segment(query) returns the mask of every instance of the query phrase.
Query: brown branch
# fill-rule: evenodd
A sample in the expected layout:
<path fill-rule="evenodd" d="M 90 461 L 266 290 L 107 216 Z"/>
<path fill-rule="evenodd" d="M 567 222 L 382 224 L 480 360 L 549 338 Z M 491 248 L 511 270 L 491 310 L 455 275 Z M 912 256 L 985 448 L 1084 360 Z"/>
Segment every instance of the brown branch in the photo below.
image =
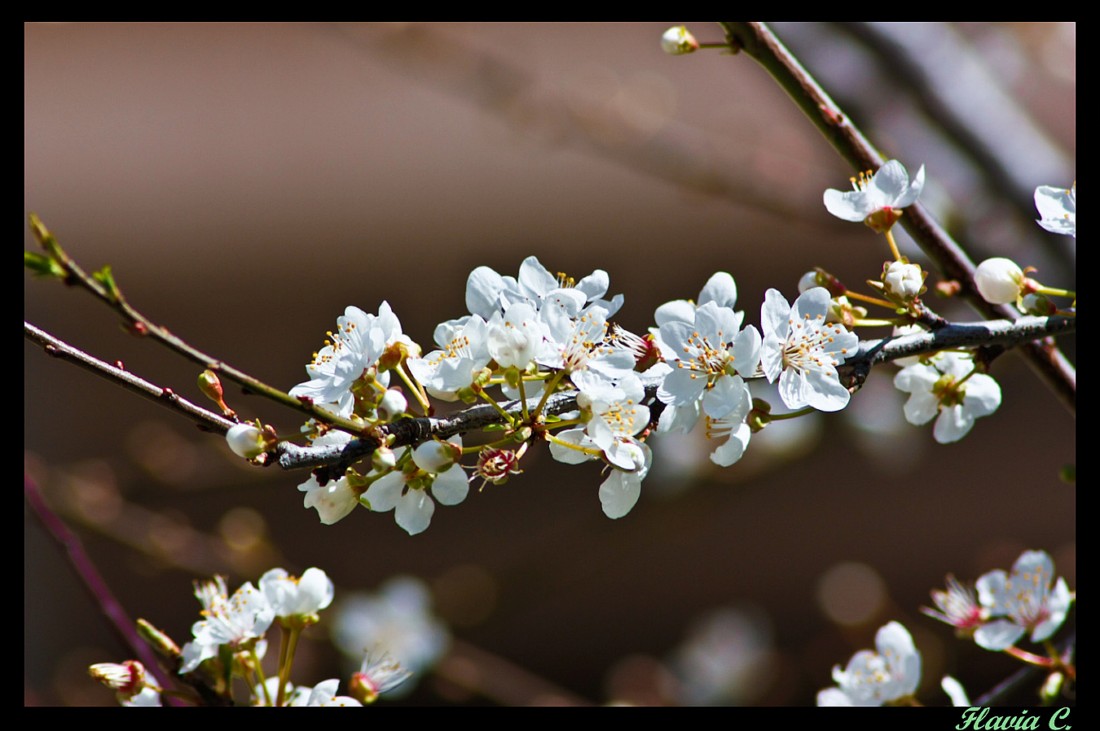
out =
<path fill-rule="evenodd" d="M 856 171 L 877 170 L 888 159 L 880 153 L 763 22 L 721 22 L 732 49 L 743 51 L 762 65 L 769 72 L 836 150 Z M 988 319 L 1015 319 L 1020 315 L 1012 306 L 988 304 L 980 295 L 974 282 L 975 266 L 967 254 L 918 202 L 907 209 L 900 222 L 926 254 L 932 259 L 947 278 L 957 280 L 962 286 L 962 294 L 975 309 Z M 1023 344 L 1022 349 L 1027 361 L 1054 391 L 1071 412 L 1075 414 L 1076 371 L 1050 338 Z"/>

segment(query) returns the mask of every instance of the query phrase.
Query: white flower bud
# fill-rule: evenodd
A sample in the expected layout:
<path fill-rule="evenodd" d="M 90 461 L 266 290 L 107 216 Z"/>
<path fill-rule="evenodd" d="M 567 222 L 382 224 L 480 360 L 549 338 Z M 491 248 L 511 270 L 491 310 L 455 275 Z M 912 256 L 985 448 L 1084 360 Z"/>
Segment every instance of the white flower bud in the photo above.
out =
<path fill-rule="evenodd" d="M 900 300 L 908 302 L 918 296 L 923 285 L 924 278 L 923 273 L 919 265 L 894 261 L 889 264 L 882 279 L 888 293 Z"/>
<path fill-rule="evenodd" d="M 670 28 L 662 35 L 661 42 L 662 50 L 671 55 L 682 55 L 694 52 L 699 48 L 698 42 L 690 32 L 683 25 Z"/>
<path fill-rule="evenodd" d="M 805 292 L 815 287 L 822 286 L 818 281 L 818 275 L 816 271 L 808 271 L 800 278 L 797 286 L 800 294 Z"/>
<path fill-rule="evenodd" d="M 986 259 L 977 268 L 975 275 L 975 283 L 982 297 L 988 302 L 994 304 L 1006 304 L 1015 302 L 1020 294 L 1024 279 L 1024 273 L 1017 264 L 1009 259 L 1000 257 Z"/>
<path fill-rule="evenodd" d="M 246 423 L 239 423 L 229 429 L 226 435 L 226 439 L 230 448 L 235 454 L 246 459 L 253 459 L 266 451 L 266 444 L 262 432 L 253 425 Z"/>
<path fill-rule="evenodd" d="M 407 400 L 403 395 L 401 391 L 394 389 L 388 389 L 378 406 L 378 411 L 380 416 L 387 421 L 391 420 L 396 416 L 406 411 L 408 405 Z"/>
<path fill-rule="evenodd" d="M 439 473 L 450 467 L 461 453 L 461 447 L 459 446 L 456 453 L 456 445 L 451 442 L 433 441 L 421 443 L 413 452 L 413 459 L 417 466 L 428 472 Z"/>

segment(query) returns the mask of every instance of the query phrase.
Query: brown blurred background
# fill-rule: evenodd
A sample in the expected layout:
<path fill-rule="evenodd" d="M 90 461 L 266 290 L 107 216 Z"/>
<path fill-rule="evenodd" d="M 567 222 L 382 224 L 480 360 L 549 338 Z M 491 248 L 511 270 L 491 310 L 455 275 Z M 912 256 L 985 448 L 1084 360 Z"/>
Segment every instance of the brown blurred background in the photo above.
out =
<path fill-rule="evenodd" d="M 435 323 L 464 314 L 465 276 L 482 263 L 510 275 L 528 254 L 577 278 L 602 267 L 627 300 L 618 321 L 641 332 L 666 300 L 693 296 L 717 269 L 734 274 L 748 322 L 759 325 L 759 305 L 770 286 L 793 298 L 800 274 L 820 264 L 855 286 L 878 272 L 887 249 L 868 229 L 829 218 L 820 195 L 853 174 L 752 59 L 713 51 L 671 58 L 657 44 L 665 24 L 34 24 L 25 25 L 25 201 L 86 269 L 109 263 L 132 304 L 195 345 L 283 389 L 305 379 L 304 365 L 349 303 L 374 313 L 385 299 L 426 350 Z M 730 702 L 809 705 L 830 674 L 891 618 L 905 622 L 925 656 L 923 698 L 943 705 L 937 678 L 950 671 L 976 696 L 1017 668 L 1015 663 L 961 642 L 917 610 L 950 571 L 969 580 L 992 568 L 1009 568 L 1022 549 L 1045 548 L 1075 590 L 1075 489 L 1057 476 L 1075 457 L 1075 419 L 1014 353 L 995 362 L 1004 405 L 958 445 L 936 445 L 928 428 L 905 425 L 889 367 L 875 373 L 847 411 L 755 436 L 743 464 L 713 470 L 698 440 L 652 440 L 658 461 L 632 514 L 613 523 L 600 512 L 598 468 L 560 465 L 538 448 L 523 461 L 524 475 L 436 511 L 428 532 L 409 538 L 388 515 L 357 511 L 336 526 L 322 526 L 295 488 L 307 475 L 251 468 L 186 421 L 25 344 L 25 470 L 78 533 L 126 609 L 185 640 L 197 616 L 190 581 L 220 571 L 234 587 L 273 566 L 326 569 L 342 595 L 405 573 L 425 579 L 457 639 L 455 662 L 421 684 L 408 703 L 533 702 L 521 692 L 491 691 L 494 655 L 588 701 L 674 702 L 665 662 L 698 618 L 724 605 L 751 609 L 771 638 L 758 689 Z M 929 172 L 924 201 L 978 258 L 999 253 L 1036 266 L 1045 284 L 1074 287 L 1074 240 L 1047 234 L 1031 222 L 1030 190 L 1075 179 L 1075 26 L 1071 24 L 849 25 L 787 23 L 775 29 L 888 156 Z M 61 553 L 24 509 L 25 702 L 36 705 L 112 703 L 85 675 L 88 663 L 131 657 L 78 584 Z M 84 293 L 25 276 L 25 319 L 75 345 L 198 401 L 195 366 L 123 332 L 113 314 Z M 232 390 L 232 406 L 294 433 L 297 417 Z M 341 674 L 334 652 L 316 642 L 299 670 L 306 683 Z M 717 24 L 688 24 L 702 42 L 722 40 Z M 934 301 L 947 316 L 973 318 L 961 303 Z"/>

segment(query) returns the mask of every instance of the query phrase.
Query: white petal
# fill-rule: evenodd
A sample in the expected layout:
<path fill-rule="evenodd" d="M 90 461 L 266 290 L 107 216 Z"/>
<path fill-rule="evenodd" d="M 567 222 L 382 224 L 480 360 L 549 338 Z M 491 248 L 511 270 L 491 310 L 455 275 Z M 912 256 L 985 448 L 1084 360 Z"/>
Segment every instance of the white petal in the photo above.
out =
<path fill-rule="evenodd" d="M 622 517 L 629 513 L 639 499 L 640 493 L 641 481 L 635 473 L 613 469 L 611 475 L 600 485 L 599 496 L 605 515 L 610 518 L 617 519 Z"/>
<path fill-rule="evenodd" d="M 435 508 L 432 498 L 428 495 L 426 490 L 410 490 L 407 494 L 400 498 L 395 508 L 395 519 L 398 525 L 410 535 L 415 535 L 422 532 L 428 527 Z"/>
<path fill-rule="evenodd" d="M 972 706 L 965 689 L 959 681 L 951 676 L 944 676 L 941 682 L 941 687 L 951 700 L 953 706 L 966 708 Z"/>
<path fill-rule="evenodd" d="M 504 281 L 500 274 L 486 266 L 480 266 L 472 271 L 468 279 L 466 293 L 466 304 L 469 311 L 473 314 L 479 315 L 487 320 L 500 311 L 499 295 L 504 288 Z"/>
<path fill-rule="evenodd" d="M 823 201 L 828 212 L 836 217 L 852 222 L 862 222 L 874 209 L 866 193 L 861 191 L 842 192 L 836 189 L 829 189 L 824 192 Z"/>
<path fill-rule="evenodd" d="M 838 688 L 828 688 L 821 691 L 817 694 L 817 706 L 822 707 L 850 707 L 854 705 L 851 699 L 842 691 Z"/>
<path fill-rule="evenodd" d="M 974 419 L 963 406 L 957 405 L 941 409 L 933 430 L 934 437 L 937 442 L 943 444 L 953 443 L 963 438 L 973 427 Z"/>
<path fill-rule="evenodd" d="M 982 648 L 993 651 L 1002 651 L 1014 645 L 1025 633 L 1026 629 L 1008 620 L 996 620 L 980 626 L 975 632 L 974 641 Z"/>
<path fill-rule="evenodd" d="M 718 272 L 710 277 L 700 292 L 698 302 L 700 306 L 709 302 L 713 302 L 722 307 L 734 308 L 737 298 L 737 289 L 733 276 L 726 272 Z"/>
<path fill-rule="evenodd" d="M 371 510 L 375 512 L 382 512 L 394 509 L 401 497 L 405 483 L 404 476 L 399 470 L 383 476 L 370 485 L 362 497 L 369 505 Z"/>
<path fill-rule="evenodd" d="M 786 339 L 789 318 L 791 313 L 791 308 L 787 301 L 778 290 L 768 289 L 765 295 L 765 300 L 761 309 L 761 322 L 765 340 L 774 333 L 781 341 Z"/>
<path fill-rule="evenodd" d="M 456 505 L 464 501 L 468 495 L 469 484 L 464 470 L 457 464 L 453 464 L 450 468 L 437 476 L 431 487 L 432 494 L 439 503 L 449 506 Z"/>

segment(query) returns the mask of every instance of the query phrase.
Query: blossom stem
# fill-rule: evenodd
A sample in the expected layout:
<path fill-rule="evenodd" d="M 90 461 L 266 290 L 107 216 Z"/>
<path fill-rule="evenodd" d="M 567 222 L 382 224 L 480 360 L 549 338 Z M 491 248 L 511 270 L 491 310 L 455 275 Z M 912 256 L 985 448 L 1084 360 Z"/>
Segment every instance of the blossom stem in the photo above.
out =
<path fill-rule="evenodd" d="M 1049 668 L 1053 668 L 1056 664 L 1055 660 L 1028 652 L 1014 646 L 1012 646 L 1004 650 L 1005 653 L 1018 659 L 1026 663 L 1040 667 Z"/>
<path fill-rule="evenodd" d="M 534 412 L 537 418 L 541 413 L 550 395 L 556 388 L 561 379 L 565 375 L 565 371 L 558 371 L 553 376 L 549 382 L 545 385 L 543 394 Z"/>
<path fill-rule="evenodd" d="M 250 665 L 257 680 L 250 681 L 253 688 L 259 686 L 262 691 L 266 705 L 270 708 L 273 704 L 269 689 L 266 682 L 266 677 L 263 671 L 261 660 L 255 650 L 255 645 L 250 650 Z"/>
<path fill-rule="evenodd" d="M 866 318 L 862 319 L 857 319 L 852 322 L 852 327 L 879 327 L 900 325 L 898 324 L 905 324 L 892 319 L 885 319 Z"/>
<path fill-rule="evenodd" d="M 895 261 L 901 261 L 902 257 L 899 250 L 891 230 L 887 229 L 884 234 L 893 254 Z"/>
<path fill-rule="evenodd" d="M 544 433 L 544 438 L 548 441 L 570 449 L 584 453 L 584 454 L 597 457 L 603 454 L 602 450 L 583 447 L 578 444 L 571 443 L 556 437 L 548 433 Z"/>
<path fill-rule="evenodd" d="M 781 414 L 768 414 L 768 421 L 774 421 L 798 418 L 815 412 L 814 407 L 805 407 L 805 408 L 790 412 Z"/>
<path fill-rule="evenodd" d="M 511 424 L 515 423 L 513 418 L 500 404 L 485 393 L 484 389 L 479 388 L 477 391 L 478 395 L 497 410 L 504 418 L 507 423 Z"/>
<path fill-rule="evenodd" d="M 282 707 L 285 699 L 285 691 L 289 681 L 289 675 L 297 644 L 302 628 L 293 624 L 289 629 L 284 626 L 283 631 L 283 640 L 280 651 L 279 684 L 276 702 L 277 706 Z"/>
<path fill-rule="evenodd" d="M 1033 290 L 1037 293 L 1052 296 L 1066 297 L 1076 300 L 1076 295 L 1075 291 L 1064 289 L 1055 288 L 1039 285 Z"/>
<path fill-rule="evenodd" d="M 412 392 L 425 416 L 429 414 L 430 409 L 430 405 L 421 385 L 417 381 L 415 384 L 400 363 L 394 369 L 400 378 Z"/>
<path fill-rule="evenodd" d="M 852 290 L 847 290 L 844 294 L 851 299 L 854 299 L 892 309 L 896 309 L 896 305 L 886 300 L 858 293 Z"/>
<path fill-rule="evenodd" d="M 517 384 L 519 392 L 524 423 L 530 423 L 530 416 L 527 404 L 524 382 L 521 376 Z M 544 402 L 540 402 L 539 409 L 541 409 L 544 404 Z"/>

